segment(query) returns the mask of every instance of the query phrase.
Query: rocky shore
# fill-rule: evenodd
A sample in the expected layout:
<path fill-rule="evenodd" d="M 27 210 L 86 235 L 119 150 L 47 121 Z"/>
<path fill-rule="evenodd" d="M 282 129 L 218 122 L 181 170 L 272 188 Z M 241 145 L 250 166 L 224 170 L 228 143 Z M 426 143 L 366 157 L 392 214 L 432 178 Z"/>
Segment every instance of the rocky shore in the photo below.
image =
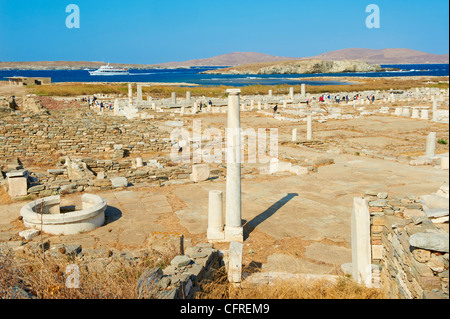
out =
<path fill-rule="evenodd" d="M 367 72 L 377 72 L 385 70 L 380 65 L 357 61 L 334 61 L 312 60 L 299 60 L 295 61 L 286 61 L 271 63 L 256 63 L 221 69 L 203 72 L 207 74 L 261 74 L 304 74 L 327 73 Z"/>

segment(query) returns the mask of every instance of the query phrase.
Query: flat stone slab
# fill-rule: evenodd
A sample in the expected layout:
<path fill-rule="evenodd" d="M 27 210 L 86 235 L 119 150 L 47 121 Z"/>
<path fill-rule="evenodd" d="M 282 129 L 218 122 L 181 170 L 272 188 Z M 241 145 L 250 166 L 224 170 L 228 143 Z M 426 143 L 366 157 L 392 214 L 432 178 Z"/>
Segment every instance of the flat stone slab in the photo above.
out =
<path fill-rule="evenodd" d="M 412 235 L 409 240 L 410 245 L 414 247 L 423 249 L 449 253 L 449 233 L 445 234 L 433 233 L 417 233 Z"/>
<path fill-rule="evenodd" d="M 274 254 L 267 257 L 267 263 L 262 265 L 262 272 L 282 272 L 293 273 L 326 274 L 336 274 L 336 268 L 331 266 L 324 265 L 319 263 L 314 263 L 307 260 L 296 258 L 295 257 L 283 254 Z"/>
<path fill-rule="evenodd" d="M 19 236 L 23 237 L 26 240 L 30 240 L 34 238 L 35 237 L 40 234 L 40 231 L 35 229 L 27 229 L 27 230 L 19 232 Z"/>
<path fill-rule="evenodd" d="M 313 243 L 306 247 L 306 251 L 304 255 L 306 258 L 315 260 L 321 262 L 334 265 L 339 266 L 345 263 L 351 262 L 352 256 L 351 250 L 352 249 L 340 246 L 328 245 L 320 243 Z"/>
<path fill-rule="evenodd" d="M 191 259 L 189 256 L 184 255 L 180 255 L 178 256 L 177 256 L 171 261 L 171 265 L 175 267 L 184 267 L 190 264 L 192 260 Z"/>
<path fill-rule="evenodd" d="M 21 170 L 14 170 L 6 173 L 6 177 L 9 178 L 23 177 L 27 177 L 28 175 L 28 171 L 23 169 Z"/>

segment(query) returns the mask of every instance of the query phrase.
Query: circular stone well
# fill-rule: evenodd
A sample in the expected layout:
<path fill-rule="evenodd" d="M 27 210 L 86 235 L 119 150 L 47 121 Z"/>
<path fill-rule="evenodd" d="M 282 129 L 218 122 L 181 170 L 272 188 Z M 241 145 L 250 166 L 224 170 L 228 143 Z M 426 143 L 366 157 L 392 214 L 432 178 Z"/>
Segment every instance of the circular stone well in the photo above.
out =
<path fill-rule="evenodd" d="M 103 225 L 105 221 L 105 211 L 107 207 L 106 201 L 99 196 L 91 194 L 83 194 L 81 198 L 82 204 L 82 210 L 60 209 L 60 196 L 52 196 L 43 198 L 32 202 L 22 207 L 20 214 L 23 218 L 24 224 L 27 228 L 34 228 L 40 230 L 42 225 L 42 231 L 46 233 L 57 235 L 64 235 L 77 234 L 92 230 Z"/>

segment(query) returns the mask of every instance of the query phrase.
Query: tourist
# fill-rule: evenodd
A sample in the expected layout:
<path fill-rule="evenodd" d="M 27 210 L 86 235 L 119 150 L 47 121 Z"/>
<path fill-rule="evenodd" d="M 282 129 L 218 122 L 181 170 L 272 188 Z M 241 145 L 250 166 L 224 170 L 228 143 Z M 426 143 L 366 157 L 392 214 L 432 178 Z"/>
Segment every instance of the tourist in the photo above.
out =
<path fill-rule="evenodd" d="M 274 112 L 274 118 L 276 114 L 278 109 L 278 105 L 275 105 L 274 110 L 273 108 Z"/>
<path fill-rule="evenodd" d="M 201 111 L 203 106 L 202 102 L 200 102 L 199 107 L 200 111 Z"/>

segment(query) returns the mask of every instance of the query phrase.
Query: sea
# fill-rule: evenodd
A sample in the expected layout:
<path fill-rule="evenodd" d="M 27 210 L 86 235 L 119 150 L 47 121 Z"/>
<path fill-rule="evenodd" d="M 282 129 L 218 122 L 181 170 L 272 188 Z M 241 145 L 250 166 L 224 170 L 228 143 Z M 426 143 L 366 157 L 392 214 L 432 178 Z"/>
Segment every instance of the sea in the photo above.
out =
<path fill-rule="evenodd" d="M 335 79 L 339 77 L 384 77 L 437 76 L 449 76 L 449 64 L 415 64 L 399 65 L 396 64 L 392 65 L 382 65 L 383 68 L 394 68 L 399 70 L 394 71 L 372 72 L 342 73 L 303 74 L 255 75 L 229 75 L 203 74 L 203 71 L 219 69 L 219 67 L 194 67 L 182 69 L 166 69 L 130 70 L 130 75 L 104 76 L 91 76 L 87 70 L 0 70 L 0 80 L 7 80 L 3 78 L 16 76 L 37 77 L 51 77 L 53 83 L 68 82 L 149 82 L 182 83 L 199 85 L 204 86 L 217 86 L 221 85 L 238 87 L 242 86 L 257 85 L 299 85 L 303 83 L 309 85 L 337 85 L 350 84 L 344 80 L 340 81 Z M 307 78 L 322 77 L 320 83 Z M 327 79 L 333 77 L 334 79 L 327 80 Z"/>

